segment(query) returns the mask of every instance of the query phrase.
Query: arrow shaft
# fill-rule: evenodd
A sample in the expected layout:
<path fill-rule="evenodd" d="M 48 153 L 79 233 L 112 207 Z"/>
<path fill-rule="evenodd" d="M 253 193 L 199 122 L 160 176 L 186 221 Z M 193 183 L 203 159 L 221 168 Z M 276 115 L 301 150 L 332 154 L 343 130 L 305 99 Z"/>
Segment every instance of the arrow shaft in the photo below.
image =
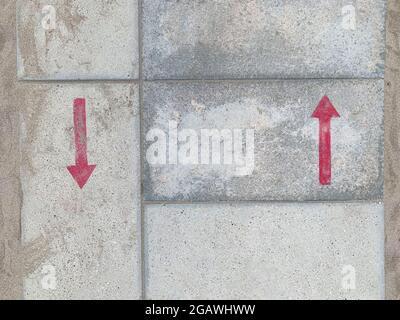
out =
<path fill-rule="evenodd" d="M 331 183 L 331 135 L 330 118 L 328 119 L 320 119 L 319 140 L 319 180 L 322 185 L 327 185 Z"/>
<path fill-rule="evenodd" d="M 87 165 L 88 161 L 87 160 L 87 139 L 86 116 L 85 104 L 86 105 L 85 99 L 74 99 L 74 111 L 73 109 L 74 117 L 74 126 L 75 146 L 76 150 L 75 157 L 77 165 Z"/>

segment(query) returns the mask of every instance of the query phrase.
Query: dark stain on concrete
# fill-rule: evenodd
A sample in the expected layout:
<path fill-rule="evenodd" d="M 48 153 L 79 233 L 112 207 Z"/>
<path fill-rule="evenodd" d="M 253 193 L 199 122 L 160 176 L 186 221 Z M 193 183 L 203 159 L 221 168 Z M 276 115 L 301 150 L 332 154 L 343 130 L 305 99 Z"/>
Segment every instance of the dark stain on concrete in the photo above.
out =
<path fill-rule="evenodd" d="M 2 51 L 5 45 L 5 41 L 6 41 L 3 29 L 0 26 L 0 52 Z"/>

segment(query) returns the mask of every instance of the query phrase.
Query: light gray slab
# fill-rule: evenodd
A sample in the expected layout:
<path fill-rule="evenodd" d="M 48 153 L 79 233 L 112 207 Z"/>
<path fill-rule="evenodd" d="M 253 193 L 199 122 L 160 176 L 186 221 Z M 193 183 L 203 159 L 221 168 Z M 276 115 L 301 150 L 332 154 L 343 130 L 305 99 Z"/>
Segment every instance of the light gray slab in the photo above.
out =
<path fill-rule="evenodd" d="M 26 299 L 136 299 L 140 297 L 140 228 L 138 220 L 140 213 L 140 184 L 138 86 L 129 84 L 60 84 L 47 85 L 35 83 L 24 88 L 32 94 L 21 107 L 25 110 L 21 119 L 21 153 L 22 157 L 21 180 L 23 193 L 22 222 L 23 243 L 27 243 L 41 236 L 48 245 L 47 257 L 36 270 L 29 270 L 24 285 L 24 295 Z M 73 122 L 73 102 L 75 98 L 86 98 L 88 162 L 97 166 L 84 188 L 80 189 L 66 168 L 75 163 L 75 152 Z"/>
<path fill-rule="evenodd" d="M 354 204 L 304 204 L 246 204 L 148 205 L 145 212 L 146 294 L 148 299 L 384 299 L 384 258 L 383 205 L 374 203 Z"/>
<path fill-rule="evenodd" d="M 169 82 L 147 82 L 144 86 L 144 104 L 145 156 L 144 193 L 146 200 L 185 200 L 202 201 L 225 200 L 279 200 L 292 201 L 315 200 L 361 200 L 382 199 L 383 189 L 383 80 L 295 80 L 291 81 Z M 325 94 L 329 97 L 340 116 L 331 120 L 332 180 L 330 185 L 321 185 L 319 179 L 319 121 L 311 116 L 320 100 Z M 211 141 L 202 137 L 203 129 L 228 130 L 228 136 L 234 138 L 236 128 L 241 130 L 242 139 L 238 139 L 239 148 L 227 140 L 223 140 L 217 135 L 217 145 L 214 149 Z M 222 156 L 214 164 L 211 160 L 211 151 L 218 150 L 223 154 L 226 148 L 221 141 L 228 141 L 226 145 L 233 146 L 233 150 L 228 152 L 233 159 L 231 164 Z M 180 136 L 175 152 L 173 148 L 177 140 L 169 126 L 175 122 Z M 243 164 L 235 156 L 245 153 L 249 156 Z M 251 136 L 254 137 L 254 154 L 251 150 Z M 208 140 L 211 149 L 202 151 Z M 193 130 L 191 139 L 186 129 Z M 185 152 L 193 157 L 187 161 Z M 203 162 L 204 155 L 210 162 Z M 193 145 L 189 148 L 191 140 Z"/>
<path fill-rule="evenodd" d="M 172 79 L 183 78 L 188 79 L 255 78 L 281 78 L 384 77 L 384 42 L 385 0 L 360 0 L 352 1 L 330 0 L 298 0 L 294 1 L 272 0 L 189 0 L 174 1 L 159 0 L 143 0 L 143 22 L 144 74 L 146 79 Z"/>
<path fill-rule="evenodd" d="M 18 76 L 22 79 L 44 80 L 89 79 L 137 79 L 139 55 L 138 48 L 138 4 L 136 0 L 101 1 L 93 0 L 18 0 L 17 17 L 18 45 Z"/>

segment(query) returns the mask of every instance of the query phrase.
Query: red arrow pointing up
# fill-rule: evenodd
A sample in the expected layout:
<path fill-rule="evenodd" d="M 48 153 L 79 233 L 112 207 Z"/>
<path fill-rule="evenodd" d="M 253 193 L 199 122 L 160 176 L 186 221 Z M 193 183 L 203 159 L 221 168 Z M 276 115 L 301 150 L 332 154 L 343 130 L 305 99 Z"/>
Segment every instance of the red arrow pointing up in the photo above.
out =
<path fill-rule="evenodd" d="M 97 165 L 88 165 L 87 154 L 87 143 L 86 120 L 86 113 L 85 108 L 86 102 L 84 98 L 78 98 L 74 100 L 74 131 L 76 152 L 75 155 L 75 159 L 76 165 L 68 166 L 67 168 L 70 173 L 81 189 L 82 189 L 87 182 L 90 177 L 96 166 Z"/>
<path fill-rule="evenodd" d="M 327 96 L 324 96 L 319 103 L 312 115 L 313 118 L 318 118 L 320 123 L 319 136 L 319 179 L 321 185 L 329 185 L 331 182 L 331 138 L 330 125 L 332 117 L 340 117 L 340 116 Z"/>

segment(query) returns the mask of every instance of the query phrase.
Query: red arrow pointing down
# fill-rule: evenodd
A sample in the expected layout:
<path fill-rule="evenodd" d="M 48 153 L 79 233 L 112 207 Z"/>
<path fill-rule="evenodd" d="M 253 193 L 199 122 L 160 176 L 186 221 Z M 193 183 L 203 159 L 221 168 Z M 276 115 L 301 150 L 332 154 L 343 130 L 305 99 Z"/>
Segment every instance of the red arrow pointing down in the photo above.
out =
<path fill-rule="evenodd" d="M 89 165 L 87 158 L 87 141 L 86 118 L 86 113 L 85 108 L 86 102 L 84 98 L 78 98 L 74 100 L 74 126 L 75 146 L 76 150 L 75 157 L 75 165 L 69 166 L 67 168 L 70 173 L 81 189 L 82 189 L 87 182 L 90 177 L 96 166 L 97 165 Z"/>
<path fill-rule="evenodd" d="M 320 125 L 319 130 L 319 179 L 321 185 L 329 185 L 331 182 L 331 137 L 330 126 L 332 117 L 340 117 L 340 116 L 327 96 L 324 96 L 319 103 L 312 115 L 312 117 L 320 119 L 319 120 Z"/>

